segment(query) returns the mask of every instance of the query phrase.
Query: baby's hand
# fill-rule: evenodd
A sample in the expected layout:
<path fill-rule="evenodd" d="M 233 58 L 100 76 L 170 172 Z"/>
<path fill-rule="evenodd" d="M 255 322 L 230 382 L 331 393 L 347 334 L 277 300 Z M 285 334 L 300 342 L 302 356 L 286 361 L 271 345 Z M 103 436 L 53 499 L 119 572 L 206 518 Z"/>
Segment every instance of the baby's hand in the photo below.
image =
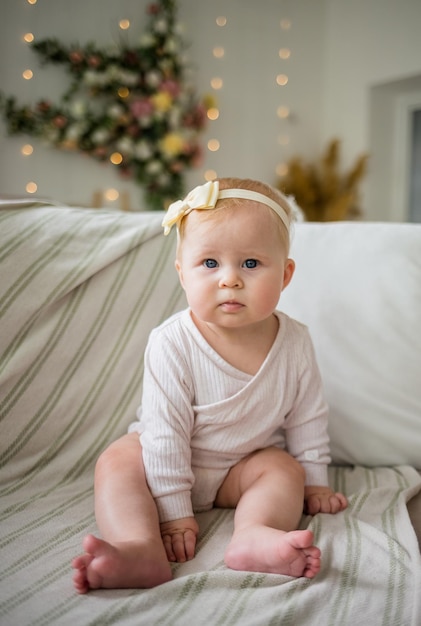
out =
<path fill-rule="evenodd" d="M 329 487 L 307 486 L 305 489 L 305 501 L 304 510 L 306 514 L 314 515 L 320 512 L 334 514 L 344 510 L 348 505 L 347 498 L 341 493 L 334 493 Z"/>
<path fill-rule="evenodd" d="M 177 562 L 181 563 L 192 559 L 195 554 L 196 538 L 199 530 L 198 525 L 194 517 L 188 517 L 163 523 L 160 526 L 161 534 L 168 560 L 172 562 Z"/>

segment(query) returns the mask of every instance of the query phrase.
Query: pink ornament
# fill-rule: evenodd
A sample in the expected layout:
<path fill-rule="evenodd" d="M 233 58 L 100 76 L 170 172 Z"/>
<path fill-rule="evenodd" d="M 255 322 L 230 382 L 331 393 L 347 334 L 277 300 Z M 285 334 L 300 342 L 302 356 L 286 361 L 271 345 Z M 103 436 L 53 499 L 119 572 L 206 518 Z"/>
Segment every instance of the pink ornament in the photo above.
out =
<path fill-rule="evenodd" d="M 168 79 L 162 82 L 160 86 L 160 90 L 168 93 L 174 98 L 178 96 L 180 92 L 180 87 L 179 83 L 174 80 Z"/>
<path fill-rule="evenodd" d="M 131 103 L 130 108 L 132 115 L 136 118 L 140 118 L 150 116 L 153 112 L 153 104 L 147 99 L 139 99 Z"/>

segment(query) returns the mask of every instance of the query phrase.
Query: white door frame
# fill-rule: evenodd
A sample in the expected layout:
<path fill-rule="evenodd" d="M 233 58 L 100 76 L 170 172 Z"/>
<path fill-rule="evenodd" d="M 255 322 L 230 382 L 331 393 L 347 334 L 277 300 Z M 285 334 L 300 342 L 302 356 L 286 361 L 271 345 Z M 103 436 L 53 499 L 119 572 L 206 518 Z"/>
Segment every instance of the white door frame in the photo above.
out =
<path fill-rule="evenodd" d="M 412 124 L 414 111 L 421 110 L 421 91 L 414 92 L 399 95 L 396 100 L 395 119 L 395 151 L 392 172 L 392 219 L 399 221 L 409 221 L 411 157 L 412 141 Z"/>

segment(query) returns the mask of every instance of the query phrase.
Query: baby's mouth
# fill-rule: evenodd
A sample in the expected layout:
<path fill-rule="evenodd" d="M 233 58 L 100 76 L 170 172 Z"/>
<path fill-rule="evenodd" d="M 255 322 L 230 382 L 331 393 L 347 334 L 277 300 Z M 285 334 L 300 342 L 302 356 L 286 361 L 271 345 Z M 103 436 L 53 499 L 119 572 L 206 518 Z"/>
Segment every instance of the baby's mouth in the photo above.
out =
<path fill-rule="evenodd" d="M 244 305 L 237 301 L 233 300 L 229 300 L 224 302 L 220 305 L 224 310 L 229 311 L 236 311 L 242 308 L 243 308 Z"/>

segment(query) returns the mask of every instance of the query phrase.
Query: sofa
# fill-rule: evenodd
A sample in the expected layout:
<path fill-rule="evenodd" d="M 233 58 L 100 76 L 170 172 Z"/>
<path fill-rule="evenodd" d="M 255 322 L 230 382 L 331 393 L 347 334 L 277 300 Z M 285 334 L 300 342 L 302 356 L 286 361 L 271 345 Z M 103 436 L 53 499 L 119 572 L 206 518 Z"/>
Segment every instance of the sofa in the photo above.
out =
<path fill-rule="evenodd" d="M 296 223 L 291 254 L 296 262 L 295 278 L 282 295 L 278 307 L 310 327 L 330 409 L 331 466 L 328 473 L 332 487 L 348 494 L 349 509 L 337 515 L 302 516 L 300 528 L 310 527 L 322 552 L 322 571 L 313 579 L 227 570 L 222 557 L 234 523 L 232 510 L 217 509 L 198 515 L 200 531 L 196 558 L 188 563 L 173 565 L 173 580 L 152 590 L 99 590 L 80 596 L 72 588 L 71 559 L 81 552 L 81 540 L 87 532 L 97 533 L 93 502 L 94 463 L 104 447 L 127 430 L 141 398 L 144 347 L 151 329 L 186 303 L 174 269 L 175 236 L 163 237 L 160 213 L 87 209 L 33 200 L 3 198 L 0 204 L 0 519 L 0 622 L 1 626 L 92 625 L 182 625 L 305 626 L 322 625 L 415 626 L 421 624 L 421 329 L 421 225 L 365 222 Z"/>

